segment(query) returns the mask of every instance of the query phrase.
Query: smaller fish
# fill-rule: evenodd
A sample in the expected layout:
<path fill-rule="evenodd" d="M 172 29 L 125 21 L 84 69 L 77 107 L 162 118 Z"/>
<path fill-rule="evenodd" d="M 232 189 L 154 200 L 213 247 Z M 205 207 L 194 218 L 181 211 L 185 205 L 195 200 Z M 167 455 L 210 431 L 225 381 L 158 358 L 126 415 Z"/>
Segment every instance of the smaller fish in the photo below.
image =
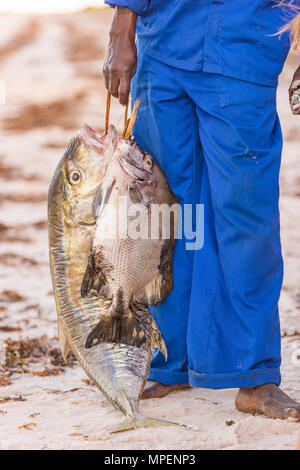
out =
<path fill-rule="evenodd" d="M 160 304 L 170 292 L 173 286 L 172 267 L 176 218 L 176 200 L 170 189 L 166 178 L 150 154 L 146 152 L 133 139 L 119 141 L 116 149 L 109 161 L 104 179 L 95 198 L 94 215 L 97 220 L 93 241 L 93 246 L 82 285 L 81 292 L 83 298 L 98 296 L 100 305 L 105 301 L 106 306 L 97 324 L 91 331 L 86 340 L 86 349 L 102 351 L 111 374 L 110 381 L 111 395 L 116 396 L 115 403 L 126 418 L 114 431 L 119 431 L 133 428 L 154 426 L 175 425 L 171 422 L 144 417 L 139 413 L 138 404 L 148 376 L 153 348 L 158 347 L 167 359 L 167 350 L 159 329 L 150 313 L 148 306 Z M 169 209 L 155 238 L 151 238 L 152 218 L 151 207 L 155 205 Z M 118 224 L 118 232 L 111 238 L 106 235 L 105 228 L 116 225 L 116 215 L 119 215 Z M 133 224 L 139 227 L 138 236 L 131 237 L 128 231 Z M 128 212 L 122 215 L 124 201 Z M 163 238 L 163 233 L 168 233 L 167 238 Z"/>

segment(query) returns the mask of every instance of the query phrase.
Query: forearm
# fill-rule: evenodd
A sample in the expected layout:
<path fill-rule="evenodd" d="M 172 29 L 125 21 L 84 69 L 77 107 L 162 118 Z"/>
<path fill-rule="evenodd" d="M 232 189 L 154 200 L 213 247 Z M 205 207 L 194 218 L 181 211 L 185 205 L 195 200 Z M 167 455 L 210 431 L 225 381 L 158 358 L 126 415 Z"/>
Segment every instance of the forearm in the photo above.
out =
<path fill-rule="evenodd" d="M 120 103 L 124 105 L 128 103 L 130 90 L 131 80 L 136 71 L 137 57 L 135 42 L 137 17 L 137 13 L 133 11 L 128 7 L 116 6 L 114 18 L 111 27 L 109 35 L 109 42 L 106 53 L 103 69 L 106 87 L 111 94 L 120 100 Z"/>
<path fill-rule="evenodd" d="M 137 17 L 137 13 L 126 7 L 116 6 L 114 18 L 111 26 L 110 33 L 110 39 L 113 40 L 120 38 L 123 40 L 127 40 L 131 42 L 135 42 L 136 29 Z"/>

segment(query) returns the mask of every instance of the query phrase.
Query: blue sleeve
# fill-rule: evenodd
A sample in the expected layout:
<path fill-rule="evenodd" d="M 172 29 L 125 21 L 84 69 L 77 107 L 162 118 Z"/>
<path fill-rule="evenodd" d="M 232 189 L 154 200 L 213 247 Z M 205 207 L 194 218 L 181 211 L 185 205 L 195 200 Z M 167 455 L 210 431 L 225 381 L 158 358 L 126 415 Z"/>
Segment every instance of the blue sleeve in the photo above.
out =
<path fill-rule="evenodd" d="M 127 7 L 138 14 L 138 15 L 142 16 L 146 14 L 150 0 L 105 0 L 105 4 L 107 4 L 111 7 L 113 8 L 117 6 L 126 7 Z"/>

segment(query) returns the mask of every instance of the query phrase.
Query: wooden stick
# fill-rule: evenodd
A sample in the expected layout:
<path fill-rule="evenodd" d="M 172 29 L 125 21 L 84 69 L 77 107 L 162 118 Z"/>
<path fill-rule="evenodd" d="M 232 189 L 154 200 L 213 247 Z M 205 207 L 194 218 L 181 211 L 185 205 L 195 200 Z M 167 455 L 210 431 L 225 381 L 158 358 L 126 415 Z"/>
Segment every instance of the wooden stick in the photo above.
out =
<path fill-rule="evenodd" d="M 125 132 L 123 138 L 126 140 L 128 140 L 130 136 L 134 126 L 137 116 L 138 109 L 140 105 L 141 101 L 140 99 L 137 99 L 134 104 L 134 108 Z"/>
<path fill-rule="evenodd" d="M 106 110 L 105 123 L 105 136 L 108 132 L 109 123 L 110 111 L 111 99 L 111 95 L 108 91 L 107 98 Z"/>
<path fill-rule="evenodd" d="M 126 106 L 125 110 L 124 123 L 123 137 L 124 139 L 124 135 L 125 136 L 128 124 L 128 116 L 129 102 Z"/>
<path fill-rule="evenodd" d="M 130 121 L 130 119 L 127 119 L 127 124 L 126 122 L 125 128 L 123 133 L 122 138 L 125 139 L 126 132 L 128 127 L 128 125 Z"/>

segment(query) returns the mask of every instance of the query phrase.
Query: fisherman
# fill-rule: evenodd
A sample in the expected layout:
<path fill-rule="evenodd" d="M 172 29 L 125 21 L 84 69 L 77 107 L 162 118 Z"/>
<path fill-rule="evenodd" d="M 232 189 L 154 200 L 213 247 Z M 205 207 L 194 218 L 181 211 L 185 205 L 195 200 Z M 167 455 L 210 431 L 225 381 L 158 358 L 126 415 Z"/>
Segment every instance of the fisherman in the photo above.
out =
<path fill-rule="evenodd" d="M 160 306 L 150 309 L 160 328 L 168 348 L 168 361 L 158 351 L 153 358 L 149 378 L 151 385 L 144 391 L 144 398 L 162 397 L 171 391 L 191 386 L 215 389 L 240 388 L 235 401 L 238 410 L 251 413 L 262 413 L 273 418 L 300 419 L 300 406 L 280 389 L 281 340 L 278 307 L 283 275 L 278 209 L 279 187 L 278 181 L 282 146 L 282 135 L 276 109 L 276 94 L 278 79 L 290 47 L 289 34 L 275 35 L 291 17 L 280 1 L 241 0 L 105 0 L 115 11 L 104 66 L 105 86 L 123 105 L 127 104 L 130 91 L 133 99 L 140 98 L 141 104 L 134 132 L 137 143 L 153 155 L 165 173 L 179 204 L 205 204 L 204 245 L 201 250 L 186 250 L 185 239 L 177 241 L 174 259 L 174 289 Z M 300 79 L 300 66 L 294 75 L 293 82 Z"/>

